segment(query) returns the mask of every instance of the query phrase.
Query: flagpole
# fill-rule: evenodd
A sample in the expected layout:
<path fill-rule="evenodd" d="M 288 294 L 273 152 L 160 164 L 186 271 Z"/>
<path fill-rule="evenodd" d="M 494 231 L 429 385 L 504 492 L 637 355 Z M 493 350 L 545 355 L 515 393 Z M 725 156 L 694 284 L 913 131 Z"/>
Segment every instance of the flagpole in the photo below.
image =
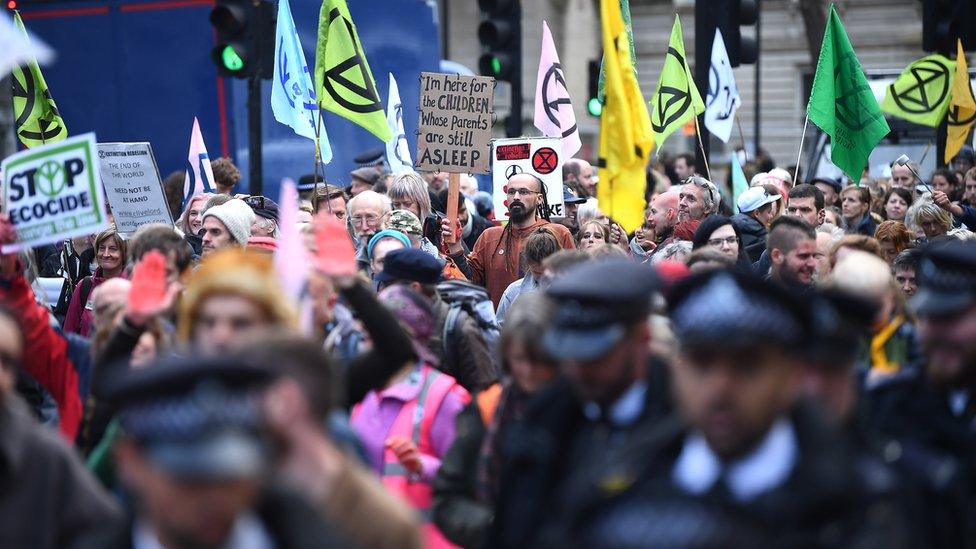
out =
<path fill-rule="evenodd" d="M 805 137 L 805 135 L 809 121 L 809 116 L 807 113 L 805 120 L 801 136 L 797 157 L 796 166 L 794 174 L 794 186 L 801 184 L 801 177 L 802 171 L 800 167 L 800 163 Z"/>
<path fill-rule="evenodd" d="M 735 118 L 740 135 L 740 139 L 742 143 L 742 147 L 745 157 L 745 161 L 747 162 L 749 161 L 747 148 L 746 147 L 746 142 L 744 137 L 744 133 L 742 129 L 741 123 L 738 117 Z"/>
<path fill-rule="evenodd" d="M 932 144 L 932 141 L 929 141 L 927 144 L 919 161 L 919 165 L 923 165 L 924 161 L 928 154 Z"/>
<path fill-rule="evenodd" d="M 711 181 L 710 169 L 709 167 L 707 155 L 705 151 L 701 137 L 701 132 L 699 126 L 698 117 L 697 114 L 694 118 L 695 122 L 696 134 L 702 155 L 702 158 L 705 165 L 706 171 L 706 175 L 709 181 Z"/>
<path fill-rule="evenodd" d="M 315 129 L 315 143 L 313 175 L 314 180 L 313 203 L 313 209 L 317 214 L 319 201 L 319 185 L 320 181 L 319 174 L 319 170 L 321 163 L 320 140 L 322 121 L 322 110 L 321 107 L 317 109 L 317 121 Z M 333 213 L 331 204 L 331 200 L 327 198 L 326 202 L 329 213 Z M 323 168 L 321 180 L 324 184 L 324 170 Z"/>

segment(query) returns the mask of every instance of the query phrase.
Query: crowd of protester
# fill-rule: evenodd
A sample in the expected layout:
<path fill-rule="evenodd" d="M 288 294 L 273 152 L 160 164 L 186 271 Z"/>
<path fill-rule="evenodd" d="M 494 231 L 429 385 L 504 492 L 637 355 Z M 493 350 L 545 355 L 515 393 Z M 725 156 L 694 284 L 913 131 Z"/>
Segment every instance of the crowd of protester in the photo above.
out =
<path fill-rule="evenodd" d="M 463 175 L 460 196 L 450 197 L 447 173 L 386 173 L 380 153 L 366 156 L 343 187 L 313 175 L 300 178 L 295 205 L 233 192 L 241 174 L 228 158 L 213 161 L 214 192 L 172 200 L 174 225 L 149 224 L 128 235 L 114 229 L 0 257 L 0 522 L 1 547 L 669 547 L 976 547 L 976 183 L 971 150 L 965 149 L 953 166 L 922 181 L 895 163 L 884 180 L 801 179 L 761 154 L 747 166 L 750 187 L 737 195 L 696 172 L 693 155 L 658 158 L 648 170 L 645 220 L 631 235 L 599 209 L 597 169 L 579 158 L 563 165 L 565 218 L 549 219 L 541 180 L 524 173 L 508 179 L 506 223 L 474 177 Z M 299 234 L 300 255 L 283 264 L 288 234 Z M 2 217 L 0 244 L 16 241 L 11 223 Z M 59 295 L 49 295 L 43 280 L 63 280 Z M 451 198 L 459 200 L 456 224 L 445 215 Z M 287 289 L 296 272 L 303 284 L 297 297 Z"/>

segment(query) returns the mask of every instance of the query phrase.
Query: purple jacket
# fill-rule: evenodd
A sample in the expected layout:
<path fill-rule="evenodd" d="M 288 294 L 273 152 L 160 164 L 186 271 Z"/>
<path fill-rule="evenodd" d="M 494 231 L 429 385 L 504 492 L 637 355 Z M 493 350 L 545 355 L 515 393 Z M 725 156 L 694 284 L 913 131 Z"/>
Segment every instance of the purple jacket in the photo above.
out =
<path fill-rule="evenodd" d="M 401 409 L 408 402 L 414 400 L 418 397 L 423 381 L 422 371 L 433 371 L 432 368 L 422 370 L 416 367 L 409 375 L 381 391 L 370 391 L 360 404 L 360 408 L 351 422 L 352 427 L 361 440 L 371 467 L 379 476 L 383 470 L 385 443 L 395 420 Z M 441 458 L 451 446 L 455 437 L 455 419 L 469 399 L 468 392 L 458 385 L 448 393 L 436 414 L 430 430 L 430 445 L 434 450 L 436 455 L 421 454 L 422 468 L 421 479 L 426 483 L 432 482 L 440 466 Z"/>

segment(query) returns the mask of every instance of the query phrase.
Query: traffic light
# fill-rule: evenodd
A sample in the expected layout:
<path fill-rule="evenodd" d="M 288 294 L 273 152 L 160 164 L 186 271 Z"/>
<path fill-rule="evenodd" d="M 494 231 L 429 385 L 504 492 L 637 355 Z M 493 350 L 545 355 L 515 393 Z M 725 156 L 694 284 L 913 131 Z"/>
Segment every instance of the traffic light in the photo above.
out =
<path fill-rule="evenodd" d="M 506 122 L 506 136 L 515 137 L 522 135 L 522 50 L 521 27 L 521 7 L 520 0 L 477 0 L 482 14 L 482 19 L 476 31 L 484 52 L 479 59 L 479 71 L 482 75 L 492 77 L 499 81 L 506 81 L 510 83 L 510 112 Z"/>
<path fill-rule="evenodd" d="M 732 68 L 743 64 L 754 64 L 758 57 L 758 47 L 756 39 L 742 36 L 742 27 L 756 25 L 758 18 L 757 0 L 697 0 L 695 13 L 696 37 L 696 48 L 700 45 L 705 47 L 702 59 L 707 63 L 710 56 L 712 42 L 717 28 L 721 31 Z"/>
<path fill-rule="evenodd" d="M 255 75 L 269 80 L 273 75 L 274 38 L 276 19 L 276 5 L 263 1 L 256 4 L 249 0 L 217 0 L 209 18 L 216 34 L 216 44 L 212 52 L 212 58 L 221 77 L 247 78 Z"/>
<path fill-rule="evenodd" d="M 479 40 L 484 51 L 479 60 L 479 70 L 482 75 L 493 77 L 497 80 L 510 81 L 521 76 L 521 8 L 519 0 L 477 0 L 483 17 L 477 31 Z"/>
<path fill-rule="evenodd" d="M 601 116 L 603 106 L 599 96 L 599 80 L 601 65 L 600 60 L 590 60 L 588 63 L 588 97 L 586 105 L 588 114 L 595 117 Z"/>
<path fill-rule="evenodd" d="M 972 0 L 923 0 L 923 50 L 930 52 L 938 52 L 951 58 L 955 57 L 957 38 L 961 40 L 965 51 L 971 51 L 976 50 L 976 7 Z"/>

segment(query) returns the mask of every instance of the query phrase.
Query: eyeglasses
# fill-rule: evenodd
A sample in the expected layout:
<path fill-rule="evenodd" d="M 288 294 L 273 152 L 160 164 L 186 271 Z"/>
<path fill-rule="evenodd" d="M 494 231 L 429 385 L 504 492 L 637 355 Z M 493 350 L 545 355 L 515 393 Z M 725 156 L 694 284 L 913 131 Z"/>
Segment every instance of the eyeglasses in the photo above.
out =
<path fill-rule="evenodd" d="M 358 225 L 364 222 L 371 225 L 379 221 L 380 217 L 374 214 L 369 214 L 365 215 L 355 215 L 350 218 L 353 224 Z"/>
<path fill-rule="evenodd" d="M 532 191 L 528 189 L 522 188 L 508 188 L 506 191 L 506 195 L 509 197 L 513 197 L 517 195 L 523 197 L 535 194 L 541 194 L 537 191 Z"/>
<path fill-rule="evenodd" d="M 716 247 L 720 247 L 724 244 L 728 244 L 730 246 L 734 245 L 738 243 L 738 239 L 736 236 L 733 236 L 722 239 L 724 238 L 709 239 L 707 242 L 709 246 Z"/>

